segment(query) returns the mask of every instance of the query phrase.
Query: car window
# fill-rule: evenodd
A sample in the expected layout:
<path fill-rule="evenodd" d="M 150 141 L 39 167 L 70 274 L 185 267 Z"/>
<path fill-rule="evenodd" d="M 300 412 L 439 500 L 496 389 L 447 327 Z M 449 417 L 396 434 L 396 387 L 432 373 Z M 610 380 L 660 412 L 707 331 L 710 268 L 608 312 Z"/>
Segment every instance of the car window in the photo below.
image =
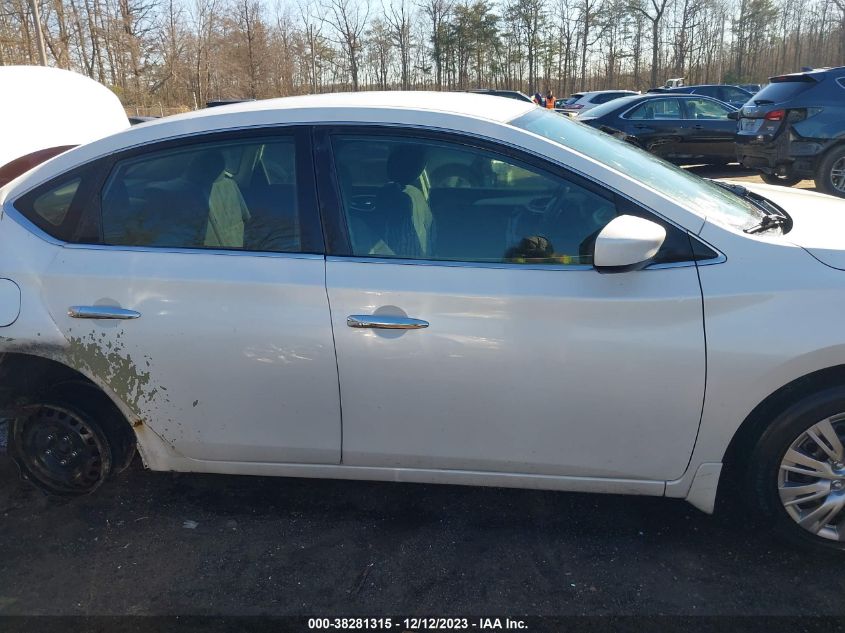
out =
<path fill-rule="evenodd" d="M 746 102 L 750 97 L 750 95 L 740 89 L 735 87 L 728 86 L 722 88 L 722 93 L 721 100 L 728 102 Z"/>
<path fill-rule="evenodd" d="M 568 98 L 564 100 L 563 101 L 563 105 L 570 105 L 575 103 L 585 95 L 582 94 L 573 94 Z"/>
<path fill-rule="evenodd" d="M 510 124 L 516 127 L 538 135 L 562 146 L 578 152 L 652 188 L 671 200 L 703 217 L 711 218 L 738 228 L 746 228 L 760 222 L 763 216 L 762 211 L 745 199 L 709 181 L 671 164 L 626 142 L 586 125 L 554 113 L 537 109 L 513 120 Z"/>
<path fill-rule="evenodd" d="M 101 230 L 103 243 L 112 245 L 298 252 L 302 251 L 295 166 L 296 149 L 293 137 L 275 137 L 270 139 L 240 140 L 206 143 L 153 152 L 118 162 L 103 187 L 101 198 Z"/>
<path fill-rule="evenodd" d="M 613 198 L 496 153 L 441 141 L 401 137 L 334 135 L 332 145 L 342 207 L 349 233 L 353 256 L 489 263 L 536 264 L 592 264 L 592 244 L 598 232 L 618 214 Z"/>
<path fill-rule="evenodd" d="M 692 98 L 685 100 L 687 115 L 687 119 L 706 120 L 718 120 L 727 119 L 727 116 L 731 109 L 724 105 L 712 100 L 699 98 L 699 99 Z"/>
<path fill-rule="evenodd" d="M 646 101 L 630 113 L 628 114 L 627 118 L 635 120 L 663 120 L 682 119 L 681 114 L 680 101 L 675 98 L 669 98 L 665 99 L 654 99 Z"/>
<path fill-rule="evenodd" d="M 60 183 L 34 198 L 32 202 L 32 209 L 36 215 L 55 227 L 62 225 L 67 215 L 81 182 L 81 177 L 75 177 Z"/>

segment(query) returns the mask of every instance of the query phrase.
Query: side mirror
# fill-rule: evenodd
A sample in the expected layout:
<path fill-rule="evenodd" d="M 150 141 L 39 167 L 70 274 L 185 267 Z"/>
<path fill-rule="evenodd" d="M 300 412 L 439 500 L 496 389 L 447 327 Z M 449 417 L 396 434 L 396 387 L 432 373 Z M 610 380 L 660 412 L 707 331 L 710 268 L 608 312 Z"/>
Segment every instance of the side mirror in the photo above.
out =
<path fill-rule="evenodd" d="M 731 111 L 727 113 L 727 118 L 731 120 L 738 120 L 740 112 L 738 111 Z"/>
<path fill-rule="evenodd" d="M 650 220 L 630 215 L 622 215 L 609 222 L 600 232 L 595 241 L 593 261 L 595 268 L 600 272 L 625 272 L 644 268 L 656 254 L 666 238 L 666 231 L 664 227 Z"/>

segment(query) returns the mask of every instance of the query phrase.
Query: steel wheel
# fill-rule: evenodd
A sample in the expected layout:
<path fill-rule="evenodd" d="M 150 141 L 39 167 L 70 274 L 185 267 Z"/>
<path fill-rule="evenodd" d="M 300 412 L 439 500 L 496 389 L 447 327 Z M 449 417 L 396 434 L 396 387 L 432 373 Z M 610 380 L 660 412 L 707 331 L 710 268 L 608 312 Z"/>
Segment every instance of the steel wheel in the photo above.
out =
<path fill-rule="evenodd" d="M 107 439 L 98 426 L 84 415 L 70 408 L 54 404 L 43 404 L 33 408 L 28 417 L 15 421 L 13 441 L 17 460 L 24 474 L 38 486 L 54 493 L 75 494 L 91 492 L 98 487 L 108 475 L 111 469 L 111 450 Z"/>
<path fill-rule="evenodd" d="M 842 444 L 845 439 L 845 414 L 839 414 L 822 420 L 801 433 L 787 449 L 781 460 L 778 476 L 778 494 L 786 512 L 801 528 L 821 538 L 839 542 L 845 541 L 845 449 Z"/>

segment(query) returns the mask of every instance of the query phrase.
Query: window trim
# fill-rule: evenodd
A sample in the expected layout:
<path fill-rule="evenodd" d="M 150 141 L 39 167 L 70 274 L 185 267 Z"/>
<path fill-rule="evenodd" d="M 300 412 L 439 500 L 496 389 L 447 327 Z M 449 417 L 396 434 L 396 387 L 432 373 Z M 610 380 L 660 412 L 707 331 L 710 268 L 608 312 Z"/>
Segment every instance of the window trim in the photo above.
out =
<path fill-rule="evenodd" d="M 313 255 L 321 259 L 325 254 L 325 241 L 321 225 L 321 213 L 319 209 L 309 125 L 298 124 L 241 128 L 203 132 L 157 140 L 124 149 L 98 158 L 53 177 L 22 194 L 5 207 L 12 210 L 26 228 L 48 242 L 68 248 L 146 252 L 192 253 L 256 256 L 274 256 L 308 258 Z M 74 237 L 82 226 L 82 213 L 83 209 L 100 217 L 103 188 L 120 162 L 156 152 L 230 140 L 245 141 L 254 138 L 269 138 L 273 137 L 292 137 L 296 148 L 296 171 L 297 203 L 300 208 L 300 236 L 302 251 L 290 252 L 211 248 L 114 245 L 84 241 L 64 240 L 51 234 L 30 219 L 18 206 L 21 202 L 33 199 L 61 182 L 79 175 L 90 175 L 88 182 L 83 178 L 84 191 L 78 192 L 62 225 L 75 223 Z M 310 208 L 318 215 L 307 222 L 303 221 L 303 210 Z M 99 239 L 102 243 L 102 224 L 98 221 Z"/>
<path fill-rule="evenodd" d="M 691 242 L 690 253 L 694 253 L 693 240 L 713 253 L 713 257 L 698 260 L 694 259 L 674 262 L 658 262 L 647 266 L 644 270 L 709 265 L 728 261 L 723 253 L 682 226 L 626 195 L 589 176 L 549 158 L 500 140 L 456 131 L 422 126 L 416 127 L 394 124 L 362 124 L 357 122 L 348 124 L 333 123 L 313 126 L 315 168 L 318 168 L 317 179 L 321 213 L 326 237 L 326 260 L 397 264 L 501 269 L 508 268 L 527 270 L 596 270 L 593 264 L 521 264 L 502 262 L 469 262 L 454 260 L 411 259 L 356 255 L 352 254 L 346 215 L 343 211 L 331 140 L 332 135 L 350 135 L 404 137 L 456 143 L 494 153 L 516 160 L 543 172 L 550 172 L 549 166 L 562 170 L 562 177 L 569 179 L 575 184 L 611 200 L 622 210 L 627 207 L 653 217 L 686 235 Z"/>

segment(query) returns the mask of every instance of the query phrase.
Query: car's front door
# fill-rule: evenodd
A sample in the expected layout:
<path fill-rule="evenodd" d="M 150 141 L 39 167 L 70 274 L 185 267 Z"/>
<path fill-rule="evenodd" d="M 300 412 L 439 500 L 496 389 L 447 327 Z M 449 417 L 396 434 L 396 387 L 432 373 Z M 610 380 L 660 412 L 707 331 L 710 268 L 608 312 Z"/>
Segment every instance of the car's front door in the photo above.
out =
<path fill-rule="evenodd" d="M 81 243 L 63 246 L 44 277 L 43 293 L 56 323 L 70 341 L 69 362 L 103 381 L 147 426 L 187 458 L 233 462 L 338 463 L 340 456 L 340 418 L 336 365 L 324 279 L 324 265 L 308 133 L 267 131 L 208 137 L 137 150 L 113 160 L 100 184 L 84 204 Z"/>
<path fill-rule="evenodd" d="M 698 427 L 704 387 L 705 362 L 701 296 L 695 267 L 688 262 L 621 274 L 602 274 L 593 269 L 591 245 L 598 231 L 620 212 L 650 215 L 608 191 L 544 162 L 498 151 L 495 145 L 482 147 L 464 137 L 363 129 L 326 131 L 318 164 L 334 163 L 337 178 L 325 177 L 320 184 L 323 208 L 338 212 L 333 225 L 342 229 L 327 260 L 327 281 L 338 360 L 343 416 L 343 463 L 349 465 L 662 480 L 680 476 L 686 468 Z M 688 235 L 665 222 L 670 236 L 659 258 L 690 260 Z"/>

